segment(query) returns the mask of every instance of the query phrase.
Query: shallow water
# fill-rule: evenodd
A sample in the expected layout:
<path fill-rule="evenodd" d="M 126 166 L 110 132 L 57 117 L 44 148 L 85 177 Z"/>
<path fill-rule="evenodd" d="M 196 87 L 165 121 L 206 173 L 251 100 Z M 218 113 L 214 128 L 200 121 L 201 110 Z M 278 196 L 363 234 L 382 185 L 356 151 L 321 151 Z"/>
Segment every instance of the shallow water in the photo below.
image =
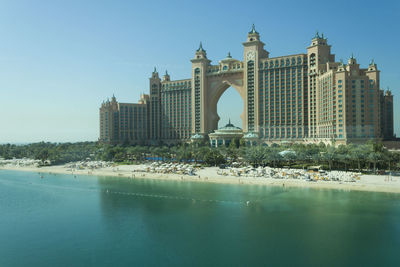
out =
<path fill-rule="evenodd" d="M 37 173 L 10 171 L 0 171 L 0 266 L 205 266 L 400 266 L 400 194 L 292 188 L 269 187 L 253 185 L 225 185 L 206 183 L 108 177 L 43 174 L 43 178 Z"/>

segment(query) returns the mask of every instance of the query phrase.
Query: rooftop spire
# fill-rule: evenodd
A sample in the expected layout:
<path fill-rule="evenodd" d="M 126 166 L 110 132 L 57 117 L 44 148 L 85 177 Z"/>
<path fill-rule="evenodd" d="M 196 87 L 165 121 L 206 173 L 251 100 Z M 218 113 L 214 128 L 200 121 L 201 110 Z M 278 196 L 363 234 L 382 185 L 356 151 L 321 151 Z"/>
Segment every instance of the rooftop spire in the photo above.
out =
<path fill-rule="evenodd" d="M 168 71 L 166 69 L 165 75 L 168 75 Z"/>
<path fill-rule="evenodd" d="M 250 32 L 248 33 L 251 34 L 257 34 L 259 33 L 255 30 L 255 26 L 253 22 L 252 27 L 252 28 Z"/>
<path fill-rule="evenodd" d="M 232 53 L 228 52 L 227 58 L 232 58 L 231 54 Z"/>
<path fill-rule="evenodd" d="M 374 59 L 372 57 L 370 64 L 371 65 L 375 65 Z"/>
<path fill-rule="evenodd" d="M 385 91 L 385 96 L 392 96 L 391 90 L 390 89 L 388 85 L 386 92 Z"/>
<path fill-rule="evenodd" d="M 200 41 L 199 49 L 196 51 L 201 52 L 205 52 L 205 51 L 202 46 L 202 42 Z"/>

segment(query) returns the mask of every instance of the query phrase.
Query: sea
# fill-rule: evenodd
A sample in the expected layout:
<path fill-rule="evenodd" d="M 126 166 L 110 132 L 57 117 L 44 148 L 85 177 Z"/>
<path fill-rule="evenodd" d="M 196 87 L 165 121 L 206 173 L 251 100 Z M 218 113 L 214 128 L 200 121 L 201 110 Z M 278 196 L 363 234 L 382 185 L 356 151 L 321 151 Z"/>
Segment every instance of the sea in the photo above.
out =
<path fill-rule="evenodd" d="M 315 266 L 400 266 L 400 194 L 317 189 L 203 183 L 199 182 L 157 180 L 147 179 L 53 174 L 0 170 L 0 266 Z"/>

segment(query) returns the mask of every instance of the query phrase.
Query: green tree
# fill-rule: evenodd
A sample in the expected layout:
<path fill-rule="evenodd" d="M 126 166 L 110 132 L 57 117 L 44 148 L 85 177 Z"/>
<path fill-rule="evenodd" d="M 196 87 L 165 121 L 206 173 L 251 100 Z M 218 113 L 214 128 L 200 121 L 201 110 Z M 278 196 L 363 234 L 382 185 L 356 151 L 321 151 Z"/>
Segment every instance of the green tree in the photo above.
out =
<path fill-rule="evenodd" d="M 231 162 L 234 162 L 238 160 L 239 156 L 239 151 L 237 147 L 236 149 L 236 145 L 231 145 L 234 143 L 232 142 L 228 148 L 227 147 L 226 154 L 227 158 L 229 158 Z"/>
<path fill-rule="evenodd" d="M 42 163 L 48 159 L 49 155 L 49 150 L 47 148 L 43 148 L 43 150 L 42 148 L 38 154 L 37 153 L 36 159 L 41 160 L 42 162 Z"/>
<path fill-rule="evenodd" d="M 248 147 L 246 150 L 245 158 L 248 163 L 255 167 L 261 164 L 265 161 L 265 155 L 264 150 L 262 146 L 251 146 L 253 147 Z"/>
<path fill-rule="evenodd" d="M 295 151 L 293 150 L 286 150 L 284 154 L 282 155 L 284 160 L 286 161 L 289 167 L 293 164 L 292 163 L 296 161 L 297 157 L 297 155 Z"/>
<path fill-rule="evenodd" d="M 369 162 L 370 161 L 373 165 L 373 170 L 375 174 L 376 172 L 376 167 L 377 163 L 381 161 L 382 159 L 383 154 L 380 152 L 376 152 L 374 151 L 370 153 L 369 154 L 367 158 Z"/>
<path fill-rule="evenodd" d="M 361 145 L 356 146 L 352 145 L 349 149 L 349 153 L 352 160 L 357 162 L 358 171 L 361 172 L 361 163 L 364 163 L 367 157 L 367 152 L 365 146 Z"/>
<path fill-rule="evenodd" d="M 204 158 L 204 162 L 209 165 L 212 165 L 217 166 L 217 165 L 225 163 L 225 159 L 221 153 L 216 149 L 211 149 L 205 154 Z"/>
<path fill-rule="evenodd" d="M 283 158 L 281 158 L 283 157 L 279 154 L 280 150 L 278 146 L 272 146 L 268 148 L 265 148 L 264 151 L 264 159 L 265 161 L 270 163 L 272 166 L 277 167 L 277 164 L 281 162 Z"/>
<path fill-rule="evenodd" d="M 343 163 L 344 167 L 345 167 L 345 171 L 347 171 L 347 167 L 348 165 L 351 161 L 351 156 L 350 146 L 342 145 L 340 145 L 337 150 L 337 160 L 342 163 Z"/>

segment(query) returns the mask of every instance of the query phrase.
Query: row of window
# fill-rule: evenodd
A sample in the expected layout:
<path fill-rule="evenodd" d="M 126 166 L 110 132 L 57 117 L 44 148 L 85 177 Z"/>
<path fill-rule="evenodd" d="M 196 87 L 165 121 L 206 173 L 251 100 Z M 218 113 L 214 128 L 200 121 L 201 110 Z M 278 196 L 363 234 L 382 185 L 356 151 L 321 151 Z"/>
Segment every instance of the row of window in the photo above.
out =
<path fill-rule="evenodd" d="M 307 64 L 306 59 L 301 59 L 303 58 L 299 56 L 297 59 L 293 57 L 289 59 L 290 58 L 283 59 L 277 60 L 279 59 L 267 61 L 263 63 L 260 63 L 260 68 L 268 68 L 287 67 L 297 65 Z"/>

